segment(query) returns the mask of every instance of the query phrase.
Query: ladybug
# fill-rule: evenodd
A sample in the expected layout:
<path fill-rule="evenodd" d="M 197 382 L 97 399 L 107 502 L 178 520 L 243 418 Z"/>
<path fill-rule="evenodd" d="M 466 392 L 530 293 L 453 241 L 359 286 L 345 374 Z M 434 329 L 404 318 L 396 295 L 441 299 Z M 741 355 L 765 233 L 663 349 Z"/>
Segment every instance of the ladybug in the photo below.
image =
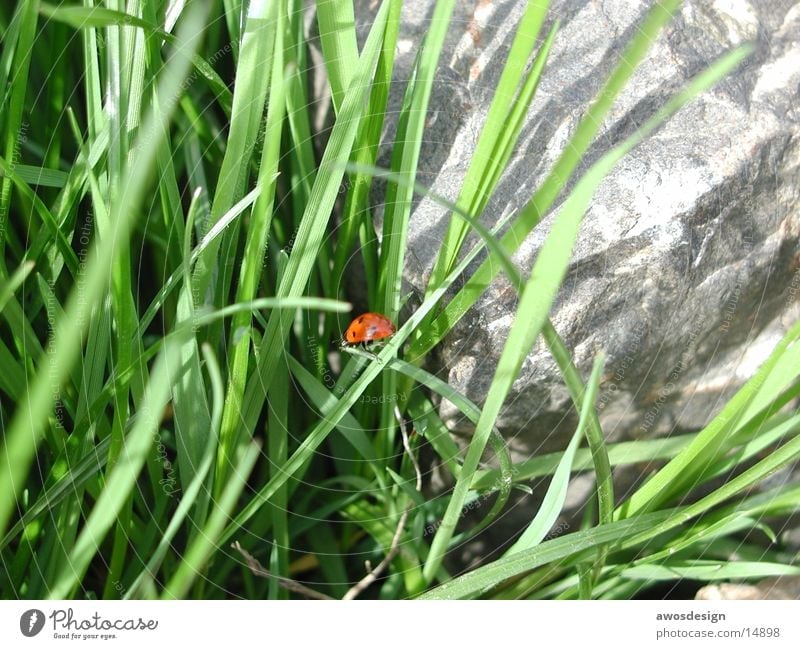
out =
<path fill-rule="evenodd" d="M 342 345 L 351 345 L 364 344 L 390 337 L 396 332 L 396 327 L 389 318 L 381 314 L 369 312 L 358 316 L 351 322 L 344 334 L 342 341 Z"/>

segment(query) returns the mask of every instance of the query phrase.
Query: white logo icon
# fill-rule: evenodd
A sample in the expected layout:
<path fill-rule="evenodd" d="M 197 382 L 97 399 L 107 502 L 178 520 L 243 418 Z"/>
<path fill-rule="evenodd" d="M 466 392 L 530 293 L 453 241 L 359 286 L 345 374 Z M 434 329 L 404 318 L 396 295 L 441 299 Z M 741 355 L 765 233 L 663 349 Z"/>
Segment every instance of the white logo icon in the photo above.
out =
<path fill-rule="evenodd" d="M 31 609 L 24 612 L 20 618 L 20 629 L 23 635 L 27 637 L 32 637 L 38 634 L 44 626 L 45 620 L 45 615 L 41 610 L 35 609 Z"/>

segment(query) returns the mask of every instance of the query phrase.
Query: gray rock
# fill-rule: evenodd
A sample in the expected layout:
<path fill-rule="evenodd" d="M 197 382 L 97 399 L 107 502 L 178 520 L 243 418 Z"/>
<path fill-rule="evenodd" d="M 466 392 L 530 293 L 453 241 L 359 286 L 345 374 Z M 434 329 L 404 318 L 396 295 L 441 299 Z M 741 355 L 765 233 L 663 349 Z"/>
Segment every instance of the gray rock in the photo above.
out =
<path fill-rule="evenodd" d="M 695 600 L 795 600 L 800 598 L 800 577 L 782 576 L 765 579 L 755 585 L 723 583 L 706 586 L 700 589 L 695 596 Z"/>
<path fill-rule="evenodd" d="M 685 108 L 619 164 L 599 189 L 586 216 L 567 277 L 551 317 L 585 376 L 598 349 L 607 352 L 607 371 L 599 399 L 604 429 L 610 439 L 660 436 L 676 428 L 693 430 L 703 426 L 753 372 L 800 312 L 799 187 L 800 8 L 790 1 L 688 1 L 656 44 L 611 113 L 578 173 L 638 127 L 677 89 L 720 55 L 747 40 L 756 43 L 756 54 L 729 78 Z M 562 25 L 512 163 L 482 219 L 489 225 L 525 203 L 556 159 L 647 8 L 641 2 L 560 0 L 550 10 Z M 448 198 L 456 198 L 525 1 L 497 0 L 458 4 L 440 65 L 439 99 L 432 100 L 426 148 L 420 180 Z M 543 342 L 529 355 L 500 416 L 500 427 L 519 459 L 564 447 L 575 423 L 569 396 Z M 446 339 L 432 360 L 454 386 L 480 405 L 484 399 L 515 312 L 516 295 L 500 274 L 484 296 Z M 448 215 L 427 198 L 416 205 L 411 219 L 406 281 L 422 291 L 439 248 Z M 406 78 L 432 11 L 432 1 L 405 2 L 396 78 Z M 514 256 L 521 269 L 530 269 L 558 205 Z M 439 408 L 447 425 L 468 434 L 472 426 L 446 401 Z"/>

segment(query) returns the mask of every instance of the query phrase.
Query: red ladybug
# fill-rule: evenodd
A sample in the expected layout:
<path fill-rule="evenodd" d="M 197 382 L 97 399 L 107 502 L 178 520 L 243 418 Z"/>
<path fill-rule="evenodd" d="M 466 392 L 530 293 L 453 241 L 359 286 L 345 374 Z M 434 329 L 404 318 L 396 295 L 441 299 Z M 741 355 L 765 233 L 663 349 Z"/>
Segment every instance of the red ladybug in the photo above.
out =
<path fill-rule="evenodd" d="M 350 324 L 344 334 L 342 341 L 342 345 L 354 345 L 364 343 L 364 344 L 390 337 L 396 332 L 396 328 L 390 319 L 381 314 L 369 312 L 361 315 L 355 318 Z"/>

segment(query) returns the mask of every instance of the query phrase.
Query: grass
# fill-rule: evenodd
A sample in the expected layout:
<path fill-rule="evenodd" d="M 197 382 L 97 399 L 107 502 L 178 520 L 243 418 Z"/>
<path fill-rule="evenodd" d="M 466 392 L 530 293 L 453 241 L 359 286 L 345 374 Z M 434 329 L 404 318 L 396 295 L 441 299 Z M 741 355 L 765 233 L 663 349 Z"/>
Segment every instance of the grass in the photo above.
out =
<path fill-rule="evenodd" d="M 596 187 L 620 159 L 686 104 L 730 73 L 751 52 L 747 45 L 728 53 L 688 82 L 635 132 L 574 177 L 614 102 L 680 4 L 675 0 L 656 3 L 640 24 L 555 164 L 522 210 L 490 228 L 481 217 L 513 153 L 559 30 L 544 1 L 531 1 L 519 22 L 458 198 L 450 204 L 416 182 L 432 89 L 455 3 L 439 1 L 408 80 L 394 76 L 401 2 L 380 2 L 365 39 L 357 38 L 352 2 L 317 2 L 321 52 L 331 97 L 331 125 L 318 132 L 318 107 L 309 98 L 311 66 L 301 1 L 251 3 L 245 16 L 239 3 L 92 2 L 59 5 L 22 0 L 0 10 L 3 79 L 0 215 L 0 426 L 0 592 L 7 598 L 285 598 L 310 596 L 297 584 L 311 582 L 321 598 L 625 598 L 666 580 L 748 580 L 798 572 L 768 522 L 797 512 L 798 487 L 787 483 L 754 495 L 753 487 L 800 457 L 799 415 L 790 408 L 800 393 L 800 324 L 791 329 L 760 370 L 704 429 L 663 440 L 606 443 L 594 403 L 602 378 L 602 356 L 584 379 L 548 317 Z M 525 358 L 541 335 L 557 363 L 580 421 L 566 450 L 513 464 L 496 419 Z M 520 295 L 517 310 L 485 402 L 479 407 L 425 369 L 425 360 L 501 271 Z M 501 516 L 512 491 L 546 477 L 545 499 L 525 531 L 500 558 L 454 577 L 448 555 Z M 408 224 L 415 193 L 440 202 L 451 214 L 444 241 L 420 300 L 403 322 L 401 279 L 408 248 Z M 333 342 L 352 316 L 351 300 L 398 320 L 398 332 L 378 349 L 341 349 Z M 597 486 L 582 529 L 551 538 L 572 476 L 593 470 Z M 564 200 L 532 269 L 517 268 L 511 255 L 560 198 Z M 460 450 L 431 403 L 434 396 L 448 400 L 476 425 L 468 445 Z M 660 468 L 631 495 L 615 495 L 612 468 L 635 463 L 653 463 Z M 436 497 L 423 495 L 419 454 L 432 459 L 454 488 Z M 392 141 L 382 143 L 391 85 L 403 98 Z M 376 176 L 387 184 L 382 232 L 377 236 L 371 192 Z M 364 267 L 364 295 L 349 295 L 355 265 Z M 374 167 L 380 145 L 391 145 L 391 169 Z M 756 543 L 753 532 L 765 533 L 771 544 Z"/>

